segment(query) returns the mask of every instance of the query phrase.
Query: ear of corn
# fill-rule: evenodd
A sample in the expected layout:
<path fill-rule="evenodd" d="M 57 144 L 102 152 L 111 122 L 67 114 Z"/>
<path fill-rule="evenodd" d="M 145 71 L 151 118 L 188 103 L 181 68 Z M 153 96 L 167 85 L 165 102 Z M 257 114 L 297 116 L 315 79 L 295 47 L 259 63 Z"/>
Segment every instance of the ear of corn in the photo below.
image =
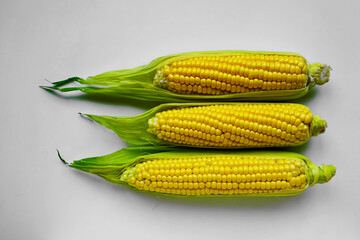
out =
<path fill-rule="evenodd" d="M 218 195 L 227 196 L 285 196 L 298 194 L 317 183 L 326 183 L 335 175 L 336 168 L 331 165 L 318 167 L 307 158 L 299 154 L 288 152 L 270 152 L 266 151 L 248 152 L 231 151 L 223 152 L 197 151 L 187 150 L 145 147 L 141 148 L 127 148 L 105 156 L 83 159 L 70 164 L 70 167 L 100 176 L 112 183 L 126 185 L 140 191 L 149 191 L 155 193 L 173 195 L 214 196 Z"/>
<path fill-rule="evenodd" d="M 51 90 L 57 90 L 63 92 L 79 90 L 89 94 L 111 97 L 123 97 L 149 101 L 172 102 L 217 101 L 231 101 L 240 100 L 244 101 L 261 100 L 285 100 L 294 99 L 305 95 L 316 84 L 321 85 L 329 80 L 330 67 L 319 63 L 310 64 L 299 54 L 283 52 L 239 51 L 212 51 L 183 53 L 158 58 L 146 65 L 132 69 L 108 72 L 85 79 L 74 77 L 66 80 L 53 83 L 53 87 L 42 87 Z M 89 86 L 62 88 L 62 86 L 71 82 L 76 82 Z"/>
<path fill-rule="evenodd" d="M 324 132 L 326 127 L 326 121 L 321 120 L 319 116 L 313 116 L 309 109 L 301 104 L 283 103 L 205 103 L 198 104 L 193 103 L 186 103 L 182 104 L 166 104 L 160 105 L 142 114 L 132 117 L 122 117 L 100 116 L 84 114 L 102 125 L 112 130 L 121 138 L 130 145 L 185 146 L 220 148 L 274 147 L 296 146 L 304 144 L 311 137 Z"/>

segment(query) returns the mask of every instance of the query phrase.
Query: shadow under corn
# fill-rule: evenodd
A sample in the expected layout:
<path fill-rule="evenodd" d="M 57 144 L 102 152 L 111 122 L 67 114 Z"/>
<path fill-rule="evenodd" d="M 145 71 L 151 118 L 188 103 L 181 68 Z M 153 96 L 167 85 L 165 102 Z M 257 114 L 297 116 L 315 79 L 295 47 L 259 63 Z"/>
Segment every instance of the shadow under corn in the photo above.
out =
<path fill-rule="evenodd" d="M 112 105 L 126 106 L 130 106 L 145 110 L 147 110 L 157 106 L 165 102 L 161 101 L 151 101 L 137 100 L 130 98 L 123 97 L 117 96 L 109 96 L 92 93 L 61 93 L 48 89 L 43 89 L 51 94 L 60 98 L 74 100 L 74 99 L 82 101 L 87 101 L 97 103 Z M 319 90 L 315 87 L 309 91 L 306 95 L 302 97 L 297 99 L 280 101 L 280 102 L 284 102 L 306 104 L 312 101 L 316 96 Z M 258 101 L 254 100 L 253 102 L 272 102 L 270 101 Z M 244 102 L 242 101 L 231 101 L 234 102 Z M 203 101 L 206 102 L 206 100 Z"/>
<path fill-rule="evenodd" d="M 314 98 L 316 98 L 316 94 L 317 96 L 319 90 L 316 87 L 310 90 L 309 91 L 306 95 L 300 98 L 294 99 L 295 100 L 284 101 L 282 102 L 296 103 L 303 104 L 305 105 L 310 102 L 313 101 Z"/>
<path fill-rule="evenodd" d="M 80 95 L 78 98 L 79 100 L 83 100 L 105 104 L 126 106 L 130 106 L 145 110 L 155 107 L 164 102 L 145 101 L 137 100 L 136 100 L 128 98 L 116 97 L 103 96 L 88 94 L 84 94 L 86 95 Z"/>
<path fill-rule="evenodd" d="M 284 151 L 291 152 L 302 153 L 306 152 L 306 151 L 310 146 L 310 140 L 312 139 L 309 140 L 304 144 L 300 146 L 289 147 L 285 147 L 273 148 L 270 150 L 279 151 Z"/>
<path fill-rule="evenodd" d="M 267 197 L 263 196 L 259 197 L 235 196 L 209 196 L 205 197 L 193 196 L 166 195 L 143 191 L 134 190 L 126 186 L 110 183 L 98 176 L 92 174 L 69 168 L 76 175 L 81 179 L 86 180 L 87 183 L 98 188 L 110 190 L 116 197 L 120 198 L 129 199 L 130 196 L 135 204 L 144 204 L 153 205 L 154 210 L 155 209 L 164 205 L 169 206 L 180 206 L 188 208 L 197 207 L 204 208 L 227 209 L 248 209 L 252 210 L 263 209 L 271 209 L 284 208 L 291 206 L 306 205 L 307 199 L 311 199 L 311 194 L 304 192 L 298 195 L 290 196 Z"/>
<path fill-rule="evenodd" d="M 160 195 L 153 193 L 138 192 L 139 197 L 144 197 L 148 199 L 153 197 L 153 201 L 157 201 L 159 205 L 163 204 L 172 205 L 181 205 L 190 207 L 195 206 L 193 207 L 216 208 L 226 209 L 233 208 L 239 208 L 256 209 L 260 208 L 264 209 L 269 208 L 280 208 L 288 206 L 286 205 L 300 204 L 300 202 L 305 202 L 309 194 L 303 193 L 301 195 L 293 196 L 280 196 L 276 197 L 264 196 L 255 197 L 243 196 L 211 196 L 207 197 L 187 196 L 174 196 Z"/>
<path fill-rule="evenodd" d="M 148 101 L 134 100 L 134 99 L 118 97 L 112 97 L 101 95 L 95 94 L 73 93 L 60 93 L 52 90 L 46 89 L 41 89 L 42 91 L 46 91 L 52 95 L 52 96 L 60 98 L 67 100 L 73 100 L 86 101 L 96 103 L 111 105 L 126 106 L 130 106 L 141 109 L 146 110 L 147 110 L 156 106 L 162 103 L 163 102 Z"/>

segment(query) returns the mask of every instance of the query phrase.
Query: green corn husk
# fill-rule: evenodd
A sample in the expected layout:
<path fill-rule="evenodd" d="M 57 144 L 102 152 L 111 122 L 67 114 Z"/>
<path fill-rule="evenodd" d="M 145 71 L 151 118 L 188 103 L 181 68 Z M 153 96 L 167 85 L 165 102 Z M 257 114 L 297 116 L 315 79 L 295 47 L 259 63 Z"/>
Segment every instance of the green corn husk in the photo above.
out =
<path fill-rule="evenodd" d="M 223 148 L 236 148 L 259 147 L 279 147 L 298 146 L 303 144 L 308 140 L 295 143 L 286 142 L 286 144 L 278 144 L 255 146 L 243 144 L 243 145 L 234 147 L 234 146 L 227 147 L 221 146 L 201 146 L 185 145 L 159 139 L 155 133 L 149 128 L 149 120 L 153 118 L 156 114 L 167 110 L 200 106 L 221 105 L 238 105 L 243 106 L 248 105 L 253 107 L 261 104 L 270 105 L 275 105 L 272 103 L 247 103 L 242 102 L 238 103 L 174 103 L 162 104 L 149 110 L 146 112 L 137 116 L 127 117 L 101 116 L 86 114 L 81 114 L 112 130 L 129 145 L 140 146 L 150 145 L 161 146 L 181 146 L 200 147 Z M 319 116 L 315 114 L 312 121 L 309 125 L 309 136 L 315 136 L 324 132 L 327 125 L 325 120 L 321 120 Z M 288 103 L 277 103 L 276 106 L 288 106 Z M 291 104 L 289 105 L 303 106 L 299 104 Z M 238 119 L 242 119 L 239 115 Z"/>
<path fill-rule="evenodd" d="M 319 183 L 326 183 L 335 175 L 336 169 L 333 165 L 323 165 L 319 167 L 313 163 L 307 158 L 299 154 L 290 152 L 260 151 L 255 152 L 251 151 L 234 151 L 230 150 L 225 152 L 217 151 L 178 149 L 174 148 L 134 147 L 136 148 L 126 148 L 105 156 L 87 158 L 75 161 L 68 166 L 79 170 L 97 175 L 112 183 L 125 185 L 139 191 L 149 191 L 153 193 L 177 196 L 186 196 L 191 195 L 207 197 L 212 196 L 288 196 L 301 193 L 309 187 Z M 281 189 L 274 191 L 253 192 L 252 190 L 238 191 L 229 191 L 207 194 L 203 191 L 196 191 L 171 192 L 171 190 L 147 189 L 139 187 L 134 183 L 129 180 L 131 176 L 135 177 L 139 177 L 135 171 L 132 171 L 137 164 L 154 160 L 166 160 L 173 161 L 179 159 L 185 159 L 208 158 L 210 161 L 208 165 L 211 165 L 216 157 L 223 157 L 235 159 L 240 157 L 244 159 L 261 160 L 268 160 L 285 159 L 294 162 L 300 160 L 304 167 L 304 175 L 307 181 L 300 187 L 299 185 L 286 189 Z M 59 154 L 60 159 L 66 164 L 68 164 L 65 160 L 63 160 Z M 294 176 L 297 174 L 294 171 Z M 146 183 L 144 176 L 143 179 Z M 171 168 L 171 162 L 169 162 Z M 206 171 L 207 165 L 204 171 Z"/>
<path fill-rule="evenodd" d="M 63 92 L 80 91 L 93 96 L 106 97 L 113 99 L 119 98 L 129 98 L 146 101 L 169 102 L 188 102 L 221 101 L 268 101 L 289 100 L 298 98 L 307 94 L 309 90 L 317 84 L 321 85 L 329 81 L 330 67 L 319 63 L 308 64 L 308 79 L 306 87 L 294 90 L 270 90 L 254 92 L 233 93 L 229 94 L 219 95 L 181 94 L 175 93 L 164 88 L 159 87 L 154 85 L 154 78 L 157 72 L 161 67 L 178 60 L 182 60 L 190 58 L 206 56 L 218 56 L 248 54 L 278 55 L 301 56 L 300 54 L 285 52 L 242 51 L 240 50 L 228 50 L 226 51 L 211 51 L 193 52 L 170 55 L 158 58 L 146 65 L 135 68 L 108 72 L 87 78 L 73 77 L 62 81 L 52 82 L 53 86 L 40 86 L 44 89 Z M 83 86 L 71 87 L 61 87 L 72 82 L 77 82 Z"/>

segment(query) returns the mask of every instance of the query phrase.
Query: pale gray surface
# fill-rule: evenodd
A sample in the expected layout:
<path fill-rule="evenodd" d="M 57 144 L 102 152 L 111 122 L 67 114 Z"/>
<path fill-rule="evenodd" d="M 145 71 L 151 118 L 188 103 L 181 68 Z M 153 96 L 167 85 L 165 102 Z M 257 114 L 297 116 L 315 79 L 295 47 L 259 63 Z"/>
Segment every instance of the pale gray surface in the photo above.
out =
<path fill-rule="evenodd" d="M 358 1 L 216 1 L 0 1 L 0 80 L 1 119 L 0 216 L 0 239 L 153 239 L 305 239 L 360 239 L 359 148 L 359 41 L 359 5 Z M 313 139 L 305 146 L 294 150 L 307 156 L 319 165 L 324 163 L 337 165 L 338 173 L 330 183 L 316 186 L 297 196 L 281 198 L 184 199 L 151 196 L 109 183 L 97 177 L 68 168 L 58 160 L 55 149 L 60 149 L 64 158 L 69 160 L 106 154 L 126 146 L 114 133 L 90 121 L 82 119 L 76 112 L 115 115 L 137 115 L 145 110 L 129 106 L 92 102 L 74 98 L 60 98 L 37 87 L 46 84 L 45 80 L 54 81 L 73 76 L 85 77 L 111 70 L 136 67 L 163 55 L 190 51 L 223 49 L 268 50 L 299 52 L 309 60 L 330 64 L 333 68 L 330 83 L 314 89 L 308 97 L 299 100 L 328 121 L 327 133 Z"/>

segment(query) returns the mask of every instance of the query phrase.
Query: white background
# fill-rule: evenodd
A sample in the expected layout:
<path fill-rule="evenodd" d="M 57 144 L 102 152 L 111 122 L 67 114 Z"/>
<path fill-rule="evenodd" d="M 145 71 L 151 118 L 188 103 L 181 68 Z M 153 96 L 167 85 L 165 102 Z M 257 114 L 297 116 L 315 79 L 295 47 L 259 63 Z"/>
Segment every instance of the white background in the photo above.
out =
<path fill-rule="evenodd" d="M 160 239 L 360 239 L 359 146 L 359 80 L 360 5 L 357 1 L 111 1 L 0 1 L 0 139 L 0 239 Z M 37 87 L 48 83 L 44 80 L 55 81 L 74 76 L 85 77 L 112 70 L 130 68 L 149 63 L 152 59 L 168 54 L 192 51 L 227 49 L 300 52 L 310 62 L 326 63 L 333 67 L 330 82 L 313 90 L 309 95 L 297 101 L 310 107 L 312 111 L 328 121 L 328 128 L 325 134 L 311 139 L 305 146 L 291 150 L 304 154 L 317 164 L 333 164 L 337 166 L 337 174 L 329 183 L 312 187 L 302 194 L 293 197 L 261 198 L 190 199 L 182 198 L 158 197 L 112 184 L 96 176 L 70 169 L 61 163 L 56 154 L 57 148 L 68 161 L 115 152 L 126 145 L 114 133 L 95 123 L 81 118 L 77 112 L 107 115 L 130 116 L 139 114 L 146 110 L 141 103 L 131 101 L 118 104 L 87 100 L 66 94 L 64 99 Z"/>

